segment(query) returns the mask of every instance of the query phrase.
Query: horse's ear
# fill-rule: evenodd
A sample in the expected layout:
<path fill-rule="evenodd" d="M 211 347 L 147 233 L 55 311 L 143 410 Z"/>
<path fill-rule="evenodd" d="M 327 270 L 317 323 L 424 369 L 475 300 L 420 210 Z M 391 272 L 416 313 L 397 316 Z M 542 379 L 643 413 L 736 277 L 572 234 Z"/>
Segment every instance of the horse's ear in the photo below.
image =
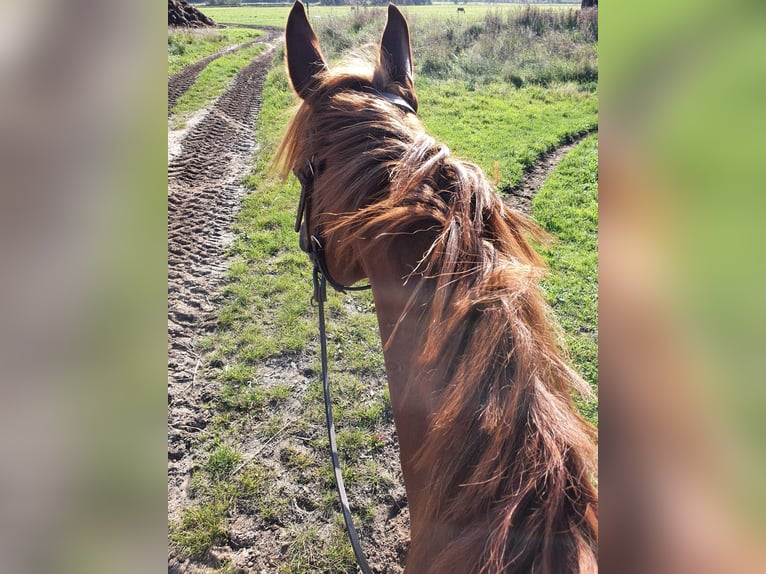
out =
<path fill-rule="evenodd" d="M 289 76 L 294 89 L 299 96 L 304 99 L 319 85 L 318 75 L 327 67 L 320 49 L 318 40 L 309 23 L 303 4 L 296 0 L 289 15 L 285 30 L 285 41 L 286 57 Z"/>
<path fill-rule="evenodd" d="M 412 55 L 408 25 L 403 15 L 395 5 L 389 3 L 388 10 L 388 17 L 381 41 L 378 65 L 375 71 L 374 83 L 382 84 L 397 83 L 405 90 L 403 95 L 417 110 L 417 100 L 415 96 L 413 76 Z"/>

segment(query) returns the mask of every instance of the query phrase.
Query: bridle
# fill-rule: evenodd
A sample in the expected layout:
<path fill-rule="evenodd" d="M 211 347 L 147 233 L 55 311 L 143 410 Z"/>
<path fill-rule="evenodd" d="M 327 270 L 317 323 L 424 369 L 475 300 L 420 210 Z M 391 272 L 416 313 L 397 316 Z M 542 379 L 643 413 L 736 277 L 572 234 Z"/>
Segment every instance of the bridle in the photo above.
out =
<path fill-rule="evenodd" d="M 303 169 L 294 173 L 301 184 L 301 192 L 295 226 L 295 231 L 299 233 L 299 246 L 307 254 L 314 265 L 315 272 L 318 271 L 325 280 L 337 291 L 344 293 L 348 291 L 358 291 L 370 289 L 370 285 L 356 286 L 346 286 L 334 280 L 327 267 L 325 254 L 324 241 L 321 237 L 321 233 L 317 226 L 313 229 L 313 233 L 309 236 L 308 223 L 311 217 L 314 182 L 317 175 L 317 169 L 313 160 L 308 160 Z M 315 289 L 314 301 L 327 300 L 321 298 Z"/>
<path fill-rule="evenodd" d="M 327 345 L 324 308 L 327 282 L 340 293 L 370 289 L 371 285 L 347 286 L 336 281 L 329 272 L 326 261 L 324 241 L 321 236 L 321 230 L 314 226 L 313 233 L 309 236 L 308 223 L 311 219 L 313 193 L 315 180 L 318 175 L 317 167 L 313 159 L 308 160 L 303 168 L 294 172 L 301 185 L 301 192 L 294 230 L 299 233 L 299 246 L 309 257 L 313 265 L 313 293 L 312 300 L 317 304 L 318 312 L 322 374 L 326 419 L 335 479 L 347 532 L 359 567 L 364 574 L 372 574 L 363 552 L 353 521 L 340 467 L 331 403 L 328 375 Z M 417 113 L 402 97 L 395 94 L 373 90 L 373 93 L 391 102 L 406 113 Z"/>
<path fill-rule="evenodd" d="M 303 168 L 294 172 L 301 185 L 301 193 L 296 217 L 295 230 L 299 235 L 299 246 L 308 255 L 314 266 L 335 290 L 342 293 L 349 291 L 358 291 L 370 289 L 370 285 L 358 286 L 345 286 L 334 280 L 327 267 L 325 255 L 325 247 L 319 230 L 315 228 L 313 233 L 309 236 L 307 222 L 311 221 L 311 211 L 314 182 L 318 174 L 317 166 L 311 157 Z M 387 92 L 383 92 L 370 88 L 372 93 L 389 101 L 406 113 L 416 114 L 415 109 L 403 98 L 399 95 Z M 315 288 L 314 300 L 319 301 L 318 294 Z"/>

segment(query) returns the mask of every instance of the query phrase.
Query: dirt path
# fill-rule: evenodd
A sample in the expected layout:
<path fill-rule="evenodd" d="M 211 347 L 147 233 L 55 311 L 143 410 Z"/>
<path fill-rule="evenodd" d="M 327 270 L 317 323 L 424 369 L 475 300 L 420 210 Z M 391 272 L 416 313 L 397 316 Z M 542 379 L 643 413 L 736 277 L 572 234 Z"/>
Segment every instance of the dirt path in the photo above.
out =
<path fill-rule="evenodd" d="M 590 130 L 574 137 L 568 142 L 543 155 L 531 168 L 525 172 L 522 182 L 507 193 L 507 202 L 527 215 L 531 214 L 531 201 L 543 185 L 548 177 L 565 155 L 571 151 L 588 136 L 596 131 Z"/>
<path fill-rule="evenodd" d="M 188 506 L 188 484 L 194 462 L 192 451 L 195 436 L 207 426 L 210 417 L 203 405 L 212 398 L 214 390 L 203 378 L 201 359 L 195 349 L 198 340 L 213 328 L 216 322 L 221 281 L 226 268 L 225 249 L 233 237 L 231 228 L 246 191 L 238 182 L 249 170 L 257 145 L 253 138 L 254 124 L 261 106 L 261 90 L 275 53 L 275 44 L 280 34 L 269 29 L 258 41 L 271 43 L 270 47 L 239 72 L 231 88 L 215 102 L 207 115 L 189 131 L 182 143 L 181 151 L 168 165 L 168 512 L 170 519 L 179 518 L 181 508 Z M 181 94 L 212 58 L 208 58 L 172 77 L 168 89 Z M 169 556 L 169 571 L 182 572 L 178 564 Z"/>
<path fill-rule="evenodd" d="M 171 116 L 171 111 L 181 97 L 194 83 L 202 70 L 213 61 L 222 56 L 254 45 L 263 41 L 259 38 L 258 40 L 236 45 L 229 46 L 210 55 L 189 66 L 188 66 L 168 78 L 168 116 Z"/>

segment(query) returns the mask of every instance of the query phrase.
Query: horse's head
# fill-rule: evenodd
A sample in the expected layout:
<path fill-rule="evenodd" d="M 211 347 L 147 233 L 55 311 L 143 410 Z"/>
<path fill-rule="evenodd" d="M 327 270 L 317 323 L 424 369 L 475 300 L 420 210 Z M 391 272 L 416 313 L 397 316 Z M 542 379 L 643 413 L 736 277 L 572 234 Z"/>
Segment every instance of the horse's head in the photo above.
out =
<path fill-rule="evenodd" d="M 413 126 L 419 125 L 415 115 L 418 106 L 413 81 L 412 58 L 408 26 L 401 12 L 394 5 L 389 5 L 387 21 L 374 65 L 342 67 L 331 71 L 323 56 L 318 40 L 308 21 L 303 5 L 296 1 L 289 15 L 285 32 L 287 70 L 293 88 L 302 101 L 279 151 L 284 172 L 293 171 L 306 187 L 311 187 L 302 235 L 303 241 L 315 234 L 323 240 L 329 273 L 340 283 L 348 285 L 366 276 L 355 244 L 334 227 L 339 215 L 353 213 L 384 195 L 390 183 L 392 167 L 412 142 Z"/>

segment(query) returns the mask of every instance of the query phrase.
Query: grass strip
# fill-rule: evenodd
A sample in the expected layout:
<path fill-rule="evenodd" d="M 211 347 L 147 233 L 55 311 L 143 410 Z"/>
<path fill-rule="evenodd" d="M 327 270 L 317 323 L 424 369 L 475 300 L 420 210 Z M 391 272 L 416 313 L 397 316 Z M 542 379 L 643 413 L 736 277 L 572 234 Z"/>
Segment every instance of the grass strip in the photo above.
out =
<path fill-rule="evenodd" d="M 266 49 L 264 45 L 258 44 L 223 56 L 213 61 L 201 72 L 193 85 L 181 96 L 172 110 L 174 127 L 179 127 L 190 114 L 207 106 L 226 91 L 239 71 L 255 57 Z"/>
<path fill-rule="evenodd" d="M 558 240 L 542 252 L 550 267 L 551 272 L 542 285 L 564 330 L 566 342 L 573 362 L 594 390 L 598 390 L 598 134 L 588 137 L 563 158 L 534 199 L 532 216 Z M 581 401 L 577 404 L 583 415 L 593 423 L 598 424 L 597 401 Z"/>
<path fill-rule="evenodd" d="M 174 30 L 168 32 L 168 76 L 172 75 L 207 56 L 233 45 L 246 43 L 255 40 L 264 33 L 260 30 L 240 28 L 219 29 L 203 28 L 199 29 Z"/>

